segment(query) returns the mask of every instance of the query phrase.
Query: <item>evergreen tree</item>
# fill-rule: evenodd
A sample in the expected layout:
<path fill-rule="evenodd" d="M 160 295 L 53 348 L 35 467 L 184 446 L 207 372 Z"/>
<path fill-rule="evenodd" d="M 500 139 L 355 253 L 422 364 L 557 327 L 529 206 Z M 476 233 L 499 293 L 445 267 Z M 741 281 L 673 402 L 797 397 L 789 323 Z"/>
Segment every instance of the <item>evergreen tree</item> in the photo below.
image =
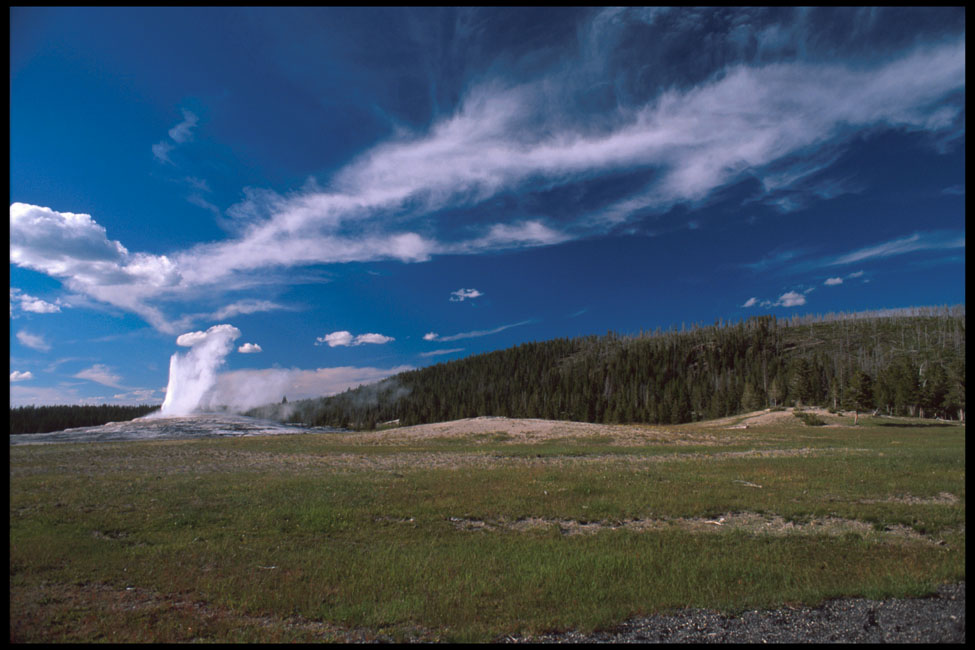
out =
<path fill-rule="evenodd" d="M 845 397 L 845 406 L 854 410 L 855 414 L 854 425 L 858 424 L 858 415 L 860 410 L 867 410 L 873 405 L 872 380 L 868 374 L 861 370 L 856 370 L 850 380 Z"/>
<path fill-rule="evenodd" d="M 957 413 L 959 421 L 964 421 L 965 401 L 965 359 L 958 359 L 951 365 L 948 377 L 948 389 L 944 399 L 943 405 L 947 412 Z"/>
<path fill-rule="evenodd" d="M 746 412 L 754 411 L 763 407 L 764 405 L 758 393 L 753 386 L 751 382 L 745 382 L 741 399 L 741 409 Z"/>

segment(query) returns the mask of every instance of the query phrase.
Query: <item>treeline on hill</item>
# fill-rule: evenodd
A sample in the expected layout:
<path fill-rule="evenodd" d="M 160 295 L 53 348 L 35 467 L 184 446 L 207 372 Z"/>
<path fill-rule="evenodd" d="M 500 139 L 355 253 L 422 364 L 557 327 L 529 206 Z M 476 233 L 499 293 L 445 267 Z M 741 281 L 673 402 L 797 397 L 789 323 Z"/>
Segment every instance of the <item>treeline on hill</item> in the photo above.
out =
<path fill-rule="evenodd" d="M 678 423 L 722 417 L 773 406 L 816 405 L 836 409 L 878 410 L 882 414 L 965 419 L 965 306 L 810 316 L 783 320 L 764 315 L 735 323 L 626 336 L 611 332 L 604 336 L 534 342 L 399 374 L 383 381 L 329 397 L 267 406 L 251 411 L 250 415 L 318 426 L 371 429 L 391 421 L 409 425 L 488 415 L 616 423 Z"/>
<path fill-rule="evenodd" d="M 92 405 L 24 406 L 10 409 L 10 434 L 53 432 L 71 428 L 103 425 L 110 422 L 121 422 L 144 416 L 153 411 L 159 409 L 158 405 L 123 406 L 103 404 Z"/>

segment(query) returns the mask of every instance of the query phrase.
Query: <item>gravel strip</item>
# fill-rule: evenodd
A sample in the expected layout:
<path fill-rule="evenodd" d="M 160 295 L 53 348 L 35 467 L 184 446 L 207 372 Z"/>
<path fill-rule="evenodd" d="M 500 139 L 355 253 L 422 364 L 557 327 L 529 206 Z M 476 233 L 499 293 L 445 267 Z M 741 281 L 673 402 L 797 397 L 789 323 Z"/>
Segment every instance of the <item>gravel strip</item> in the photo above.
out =
<path fill-rule="evenodd" d="M 830 600 L 817 607 L 783 608 L 766 611 L 748 611 L 739 616 L 725 616 L 710 610 L 690 609 L 673 614 L 633 618 L 614 629 L 585 634 L 572 631 L 531 637 L 504 637 L 496 641 L 511 643 L 817 643 L 842 642 L 865 643 L 965 643 L 965 583 L 941 586 L 935 595 L 928 598 L 875 600 L 860 598 L 845 598 Z"/>

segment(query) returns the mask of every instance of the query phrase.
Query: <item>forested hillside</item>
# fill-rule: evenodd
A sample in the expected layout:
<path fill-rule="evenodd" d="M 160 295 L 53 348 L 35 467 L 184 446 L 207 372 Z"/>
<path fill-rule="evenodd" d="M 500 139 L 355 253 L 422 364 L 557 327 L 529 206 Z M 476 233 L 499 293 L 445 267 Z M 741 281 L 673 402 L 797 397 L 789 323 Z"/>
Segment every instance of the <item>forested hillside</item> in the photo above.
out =
<path fill-rule="evenodd" d="M 833 408 L 877 410 L 885 414 L 965 419 L 965 306 L 813 316 L 783 320 L 767 315 L 740 322 L 624 336 L 611 332 L 604 336 L 534 342 L 412 371 L 330 397 L 262 407 L 249 414 L 312 425 L 371 429 L 389 420 L 408 425 L 487 415 L 617 423 L 678 423 L 715 418 L 777 405 L 817 405 Z"/>
<path fill-rule="evenodd" d="M 59 431 L 69 428 L 96 426 L 108 423 L 125 421 L 140 417 L 159 409 L 158 405 L 123 406 L 103 404 L 97 405 L 26 406 L 10 409 L 10 433 L 14 434 Z"/>

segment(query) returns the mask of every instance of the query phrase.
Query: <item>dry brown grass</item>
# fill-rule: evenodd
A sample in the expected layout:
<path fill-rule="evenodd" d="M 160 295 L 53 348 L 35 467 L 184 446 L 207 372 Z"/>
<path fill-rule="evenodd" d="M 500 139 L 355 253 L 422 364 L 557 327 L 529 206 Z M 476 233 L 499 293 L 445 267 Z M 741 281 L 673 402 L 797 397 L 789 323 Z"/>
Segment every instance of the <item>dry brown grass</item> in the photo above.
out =
<path fill-rule="evenodd" d="M 451 521 L 457 529 L 469 531 L 486 531 L 504 529 L 522 532 L 556 526 L 563 535 L 593 534 L 600 531 L 621 529 L 642 532 L 676 529 L 697 533 L 718 534 L 741 531 L 751 534 L 766 534 L 775 536 L 796 535 L 821 535 L 838 536 L 853 533 L 873 542 L 922 543 L 944 546 L 945 542 L 939 538 L 921 534 L 908 526 L 896 525 L 877 530 L 867 522 L 834 516 L 814 518 L 807 522 L 800 523 L 788 521 L 781 517 L 751 512 L 729 512 L 712 519 L 683 517 L 628 519 L 617 521 L 581 521 L 568 519 L 532 517 L 511 521 L 504 520 L 490 521 L 453 517 Z"/>

